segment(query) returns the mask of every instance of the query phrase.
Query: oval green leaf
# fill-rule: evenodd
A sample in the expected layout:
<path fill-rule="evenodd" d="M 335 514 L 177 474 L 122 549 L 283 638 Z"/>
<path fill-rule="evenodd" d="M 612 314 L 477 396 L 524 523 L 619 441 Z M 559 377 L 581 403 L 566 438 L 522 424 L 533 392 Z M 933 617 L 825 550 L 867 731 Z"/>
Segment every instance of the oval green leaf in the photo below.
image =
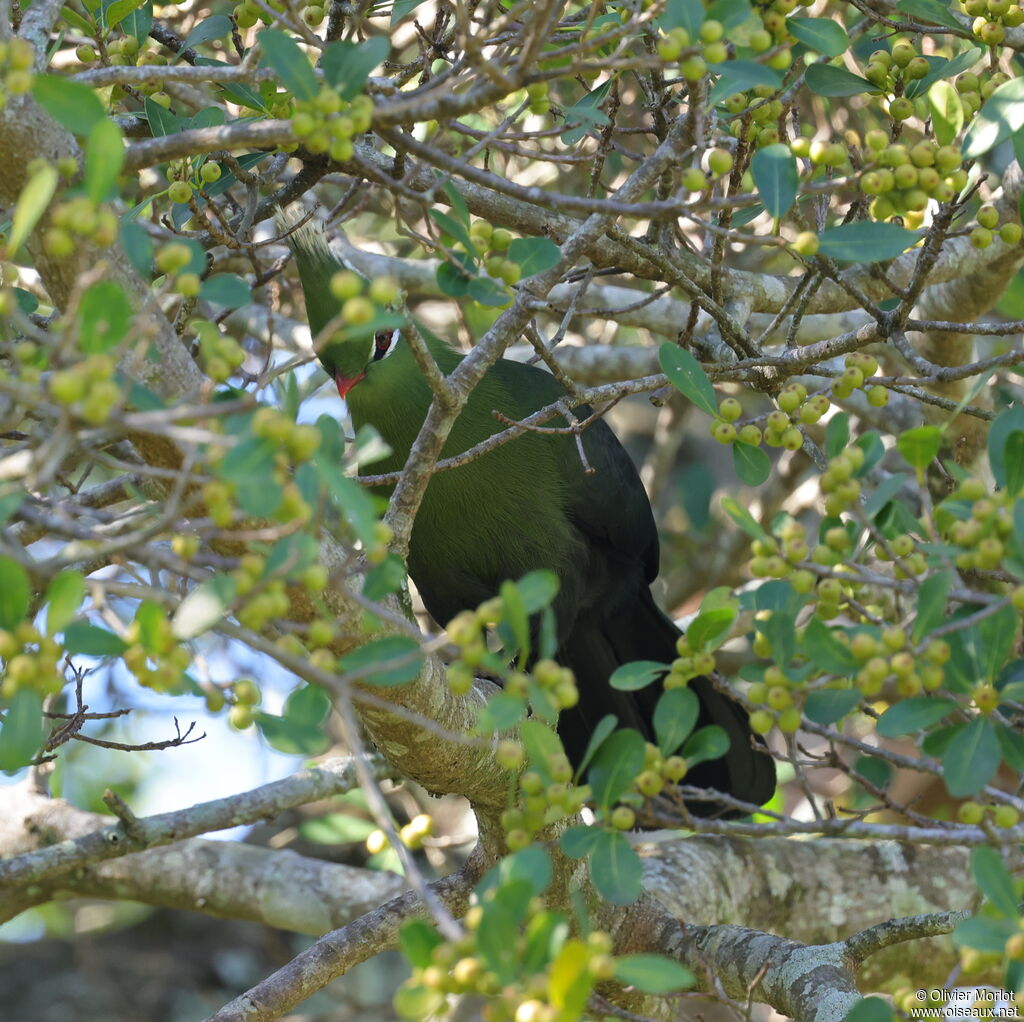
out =
<path fill-rule="evenodd" d="M 690 352 L 674 344 L 666 342 L 659 349 L 659 362 L 670 383 L 698 408 L 712 416 L 717 416 L 717 404 L 713 387 L 705 372 L 696 359 Z"/>
<path fill-rule="evenodd" d="M 921 240 L 918 232 L 910 231 L 896 224 L 871 221 L 862 221 L 829 228 L 819 235 L 819 254 L 844 262 L 873 263 L 895 258 Z"/>
<path fill-rule="evenodd" d="M 28 612 L 31 590 L 29 577 L 24 567 L 12 558 L 3 555 L 0 559 L 0 628 L 10 630 L 24 620 Z"/>
<path fill-rule="evenodd" d="M 791 34 L 806 46 L 818 53 L 834 58 L 844 53 L 851 43 L 849 36 L 839 23 L 829 18 L 789 17 L 786 22 L 786 26 Z"/>
<path fill-rule="evenodd" d="M 799 176 L 796 160 L 788 146 L 778 143 L 758 149 L 751 162 L 751 170 L 757 190 L 768 212 L 775 218 L 781 218 L 790 210 L 796 198 L 799 182 Z"/>
<path fill-rule="evenodd" d="M 974 159 L 988 152 L 1024 126 L 1024 78 L 1017 77 L 996 88 L 977 113 L 964 138 L 962 153 L 964 159 Z"/>

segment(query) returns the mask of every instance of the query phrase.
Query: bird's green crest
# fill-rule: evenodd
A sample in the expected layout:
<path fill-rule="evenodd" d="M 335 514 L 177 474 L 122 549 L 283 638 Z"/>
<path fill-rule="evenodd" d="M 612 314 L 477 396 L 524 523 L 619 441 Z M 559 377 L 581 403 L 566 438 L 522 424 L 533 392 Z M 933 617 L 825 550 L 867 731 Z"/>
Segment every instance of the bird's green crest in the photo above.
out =
<path fill-rule="evenodd" d="M 289 232 L 285 239 L 294 254 L 304 294 L 310 331 L 321 363 L 332 378 L 342 377 L 355 378 L 364 370 L 370 357 L 371 339 L 364 337 L 340 339 L 344 325 L 339 318 L 342 304 L 331 292 L 331 279 L 339 271 L 347 268 L 330 248 L 322 222 L 312 218 L 296 228 L 299 218 L 289 211 L 279 209 L 275 219 L 280 233 Z M 330 336 L 324 336 L 324 331 L 333 320 L 334 328 Z"/>

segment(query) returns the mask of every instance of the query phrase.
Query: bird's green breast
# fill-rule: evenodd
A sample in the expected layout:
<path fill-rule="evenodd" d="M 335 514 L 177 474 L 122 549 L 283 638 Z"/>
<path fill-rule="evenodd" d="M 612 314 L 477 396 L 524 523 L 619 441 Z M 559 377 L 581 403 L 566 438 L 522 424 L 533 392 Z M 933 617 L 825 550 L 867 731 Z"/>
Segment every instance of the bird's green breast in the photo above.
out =
<path fill-rule="evenodd" d="M 436 473 L 429 483 L 416 519 L 410 543 L 409 570 L 433 616 L 443 623 L 466 606 L 493 596 L 502 581 L 542 567 L 556 571 L 566 585 L 574 560 L 585 557 L 584 547 L 566 515 L 567 489 L 581 466 L 571 437 L 529 433 L 508 442 L 462 466 Z M 366 378 L 348 394 L 354 425 L 373 425 L 393 450 L 390 457 L 367 468 L 375 473 L 402 469 L 431 402 L 429 389 L 404 345 L 391 358 L 370 366 Z M 560 385 L 544 372 L 513 363 L 499 363 L 474 390 L 452 429 L 441 455 L 442 459 L 462 453 L 506 427 L 491 413 L 496 410 L 517 421 L 560 396 Z"/>

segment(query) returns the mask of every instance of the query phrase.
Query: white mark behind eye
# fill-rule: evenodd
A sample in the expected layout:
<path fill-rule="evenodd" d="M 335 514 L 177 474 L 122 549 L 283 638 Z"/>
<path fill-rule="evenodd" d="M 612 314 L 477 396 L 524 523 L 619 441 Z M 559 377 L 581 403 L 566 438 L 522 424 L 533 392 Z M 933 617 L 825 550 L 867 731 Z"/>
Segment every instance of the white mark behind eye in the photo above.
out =
<path fill-rule="evenodd" d="M 390 330 L 380 330 L 375 335 L 371 347 L 370 357 L 372 361 L 379 361 L 391 355 L 396 348 L 401 335 L 397 327 Z"/>

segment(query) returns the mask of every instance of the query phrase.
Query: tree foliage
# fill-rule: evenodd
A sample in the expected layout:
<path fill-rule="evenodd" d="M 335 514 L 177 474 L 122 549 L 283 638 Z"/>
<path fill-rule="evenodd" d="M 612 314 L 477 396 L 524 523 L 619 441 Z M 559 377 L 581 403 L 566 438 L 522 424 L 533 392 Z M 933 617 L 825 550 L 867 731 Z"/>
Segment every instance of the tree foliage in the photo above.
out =
<path fill-rule="evenodd" d="M 493 1022 L 561 1022 L 692 987 L 708 960 L 731 997 L 765 997 L 779 1010 L 808 1019 L 833 993 L 838 1013 L 889 1014 L 885 1002 L 860 1001 L 849 968 L 886 943 L 952 930 L 966 974 L 988 970 L 1008 991 L 1024 987 L 1024 952 L 1011 850 L 1022 841 L 1024 557 L 1021 229 L 1024 9 L 1013 0 L 854 3 L 739 0 L 331 4 L 253 0 L 237 4 L 34 0 L 0 26 L 0 201 L 5 209 L 0 331 L 0 770 L 39 777 L 75 743 L 110 743 L 82 694 L 109 677 L 128 711 L 142 688 L 170 700 L 193 697 L 288 755 L 319 756 L 339 737 L 352 756 L 368 812 L 320 820 L 321 838 L 367 839 L 417 892 L 397 939 L 413 970 L 394 1003 L 410 1019 L 442 1014 L 457 994 L 483 993 Z M 646 474 L 664 524 L 669 603 L 695 607 L 674 662 L 629 664 L 612 681 L 624 690 L 661 684 L 654 744 L 608 720 L 575 775 L 552 728 L 560 709 L 587 695 L 552 657 L 554 574 L 508 580 L 490 600 L 446 623 L 415 620 L 403 570 L 412 521 L 452 420 L 450 407 L 504 353 L 541 360 L 565 385 L 573 408 L 653 395 L 659 407 Z M 639 822 L 730 836 L 816 835 L 966 846 L 985 907 L 969 918 L 935 916 L 846 943 L 845 957 L 803 946 L 818 986 L 785 985 L 730 927 L 672 928 L 643 895 L 643 863 L 627 833 Z M 347 267 L 330 281 L 340 330 L 368 338 L 381 327 L 442 333 L 474 355 L 448 382 L 427 364 L 438 399 L 406 471 L 367 481 L 396 488 L 389 504 L 355 478 L 384 453 L 372 429 L 352 436 L 314 358 L 323 337 L 308 337 L 277 209 L 324 220 Z M 728 747 L 721 728 L 700 727 L 688 681 L 707 673 L 732 690 L 778 758 L 785 783 L 765 809 L 686 787 L 687 770 Z M 366 755 L 375 744 L 395 775 L 471 801 L 482 842 L 456 882 L 431 881 L 416 853 L 432 836 L 426 815 L 396 827 Z M 295 683 L 277 714 L 264 709 L 251 670 L 211 671 L 210 661 L 276 663 Z M 79 862 L 25 849 L 0 868 L 0 884 L 30 884 Z M 308 992 L 294 967 L 265 1008 L 228 1007 L 219 1018 L 275 1018 Z M 111 796 L 131 851 L 164 843 Z M 691 819 L 685 799 L 716 797 L 739 821 Z M 504 429 L 501 443 L 567 412 L 563 403 Z M 630 935 L 638 917 L 666 926 L 641 947 Z M 916 1007 L 907 976 L 890 978 L 899 1009 Z M 378 924 L 376 950 L 395 939 L 384 916 Z M 181 730 L 162 747 L 197 740 Z"/>

